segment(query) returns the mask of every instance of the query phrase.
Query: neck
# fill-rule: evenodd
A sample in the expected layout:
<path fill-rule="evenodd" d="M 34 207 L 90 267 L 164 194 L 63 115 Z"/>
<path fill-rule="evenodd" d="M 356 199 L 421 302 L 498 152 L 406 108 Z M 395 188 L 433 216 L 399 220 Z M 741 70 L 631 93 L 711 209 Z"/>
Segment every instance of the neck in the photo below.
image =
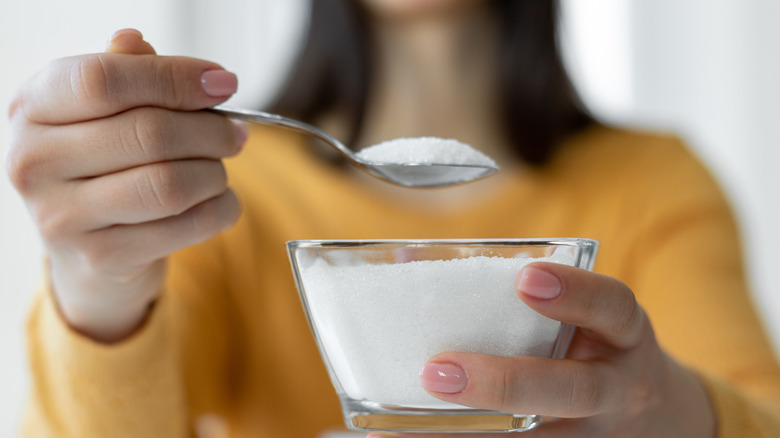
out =
<path fill-rule="evenodd" d="M 366 146 L 397 137 L 433 136 L 459 139 L 492 156 L 500 162 L 509 157 L 507 143 L 500 126 L 496 101 L 495 74 L 498 35 L 489 10 L 407 20 L 399 19 L 378 20 L 374 25 L 375 53 L 375 68 L 360 146 Z"/>

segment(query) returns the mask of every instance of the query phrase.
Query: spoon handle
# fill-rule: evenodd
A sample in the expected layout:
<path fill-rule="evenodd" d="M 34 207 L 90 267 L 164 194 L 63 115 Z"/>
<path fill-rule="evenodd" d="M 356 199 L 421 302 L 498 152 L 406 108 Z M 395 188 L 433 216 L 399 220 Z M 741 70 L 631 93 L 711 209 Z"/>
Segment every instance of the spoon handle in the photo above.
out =
<path fill-rule="evenodd" d="M 363 165 L 354 156 L 352 151 L 335 138 L 324 131 L 310 124 L 276 114 L 266 112 L 227 107 L 219 105 L 213 107 L 207 110 L 227 117 L 266 125 L 279 126 L 312 135 L 334 147 L 350 161 L 356 164 Z"/>
<path fill-rule="evenodd" d="M 268 125 L 277 125 L 299 129 L 308 130 L 309 126 L 300 126 L 307 124 L 272 113 L 235 108 L 231 108 L 223 106 L 214 106 L 208 110 L 230 118 L 243 120 Z"/>

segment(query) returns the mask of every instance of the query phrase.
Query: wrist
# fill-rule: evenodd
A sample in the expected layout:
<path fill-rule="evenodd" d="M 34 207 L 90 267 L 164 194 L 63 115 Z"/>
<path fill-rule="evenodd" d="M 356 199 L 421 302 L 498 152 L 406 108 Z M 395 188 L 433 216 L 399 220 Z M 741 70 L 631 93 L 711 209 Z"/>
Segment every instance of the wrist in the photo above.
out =
<path fill-rule="evenodd" d="M 162 261 L 129 280 L 120 281 L 115 278 L 102 278 L 98 276 L 79 276 L 71 269 L 63 270 L 56 263 L 52 263 L 49 272 L 52 292 L 58 311 L 67 325 L 75 331 L 93 340 L 104 343 L 113 343 L 126 339 L 142 327 L 159 295 L 164 277 L 165 265 Z"/>
<path fill-rule="evenodd" d="M 144 324 L 154 305 L 154 300 L 141 307 L 132 309 L 124 308 L 120 310 L 114 309 L 65 306 L 58 300 L 55 292 L 55 303 L 65 323 L 74 331 L 88 338 L 101 343 L 112 343 L 119 342 L 128 338 L 138 331 Z"/>

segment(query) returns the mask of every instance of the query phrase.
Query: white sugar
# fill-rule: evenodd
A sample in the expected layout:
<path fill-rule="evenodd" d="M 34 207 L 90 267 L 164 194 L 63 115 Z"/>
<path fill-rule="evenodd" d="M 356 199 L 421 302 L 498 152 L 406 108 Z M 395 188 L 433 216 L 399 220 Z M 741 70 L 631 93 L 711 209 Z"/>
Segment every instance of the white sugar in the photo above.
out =
<path fill-rule="evenodd" d="M 496 163 L 489 157 L 469 145 L 453 139 L 445 139 L 434 137 L 417 137 L 415 138 L 400 138 L 387 141 L 360 150 L 357 155 L 362 159 L 369 162 L 387 164 L 391 163 L 416 164 L 445 164 L 472 165 L 497 167 Z"/>
<path fill-rule="evenodd" d="M 329 356 L 329 361 L 346 394 L 356 400 L 364 399 L 385 404 L 421 407 L 447 408 L 455 406 L 431 397 L 419 386 L 419 370 L 430 357 L 440 352 L 461 351 L 505 356 L 516 355 L 550 356 L 560 324 L 540 315 L 528 307 L 517 297 L 514 286 L 516 276 L 523 266 L 533 261 L 558 261 L 548 258 L 520 258 L 473 257 L 446 261 L 417 261 L 405 263 L 351 266 L 330 266 L 321 259 L 302 270 L 302 278 L 312 316 Z"/>

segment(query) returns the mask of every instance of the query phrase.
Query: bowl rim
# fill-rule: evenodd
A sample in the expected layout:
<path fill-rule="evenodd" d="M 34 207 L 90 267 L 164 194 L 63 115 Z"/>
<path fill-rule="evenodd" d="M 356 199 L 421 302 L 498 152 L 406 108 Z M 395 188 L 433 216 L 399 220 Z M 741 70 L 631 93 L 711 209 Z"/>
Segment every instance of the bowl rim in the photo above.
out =
<path fill-rule="evenodd" d="M 285 242 L 289 251 L 301 248 L 353 247 L 368 246 L 394 246 L 415 247 L 438 246 L 480 246 L 484 245 L 501 246 L 544 246 L 548 245 L 567 246 L 576 246 L 582 248 L 596 248 L 600 245 L 598 240 L 587 238 L 581 238 L 564 237 L 560 238 L 492 238 L 482 239 L 476 238 L 454 239 L 314 239 L 292 240 Z"/>

